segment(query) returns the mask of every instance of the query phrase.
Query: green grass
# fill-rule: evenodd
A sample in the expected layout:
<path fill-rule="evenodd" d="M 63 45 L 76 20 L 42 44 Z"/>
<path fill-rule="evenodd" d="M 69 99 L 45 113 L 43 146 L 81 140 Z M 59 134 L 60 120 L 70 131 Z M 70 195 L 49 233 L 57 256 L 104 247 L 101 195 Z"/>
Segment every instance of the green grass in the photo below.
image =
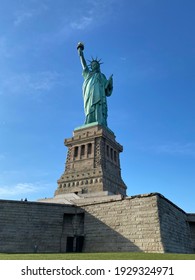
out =
<path fill-rule="evenodd" d="M 72 253 L 50 254 L 38 254 L 40 253 L 32 254 L 12 254 L 0 253 L 0 260 L 195 260 L 195 254 L 172 254 L 144 253 L 122 252 L 118 253 L 81 253 L 80 254 L 76 253 Z"/>

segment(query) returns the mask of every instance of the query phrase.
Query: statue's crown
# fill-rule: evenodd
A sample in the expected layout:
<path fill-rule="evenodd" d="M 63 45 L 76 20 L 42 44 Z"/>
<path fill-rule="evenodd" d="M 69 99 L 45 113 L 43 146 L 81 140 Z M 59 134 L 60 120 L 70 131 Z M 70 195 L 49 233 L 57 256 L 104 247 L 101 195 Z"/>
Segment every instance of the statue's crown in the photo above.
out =
<path fill-rule="evenodd" d="M 91 58 L 93 59 L 87 61 L 91 62 L 90 63 L 90 65 L 94 62 L 98 63 L 99 65 L 103 64 L 103 61 L 102 63 L 100 58 L 99 60 L 96 56 L 95 60 L 92 56 Z"/>

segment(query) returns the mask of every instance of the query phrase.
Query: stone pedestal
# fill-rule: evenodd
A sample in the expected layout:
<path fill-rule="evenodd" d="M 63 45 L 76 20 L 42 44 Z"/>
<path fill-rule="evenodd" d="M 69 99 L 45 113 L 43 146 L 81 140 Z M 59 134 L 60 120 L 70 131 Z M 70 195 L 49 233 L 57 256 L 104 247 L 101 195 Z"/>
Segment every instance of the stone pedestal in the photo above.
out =
<path fill-rule="evenodd" d="M 120 152 L 122 152 L 123 148 L 120 144 L 116 142 L 114 133 L 109 129 L 95 123 L 87 125 L 74 130 L 73 137 L 66 139 L 64 143 L 68 150 L 65 169 L 64 172 L 58 181 L 58 187 L 54 194 L 56 195 L 74 192 L 75 193 L 88 193 L 106 191 L 112 194 L 121 194 L 126 196 L 126 186 L 121 177 L 120 161 L 119 156 Z"/>

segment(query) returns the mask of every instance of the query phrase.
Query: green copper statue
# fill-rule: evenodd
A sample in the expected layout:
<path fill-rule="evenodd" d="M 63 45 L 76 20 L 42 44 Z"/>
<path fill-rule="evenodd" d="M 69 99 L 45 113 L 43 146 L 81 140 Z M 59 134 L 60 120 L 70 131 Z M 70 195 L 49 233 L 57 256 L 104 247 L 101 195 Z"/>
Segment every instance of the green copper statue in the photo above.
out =
<path fill-rule="evenodd" d="M 86 119 L 85 120 L 85 124 L 89 124 L 94 122 L 98 122 L 101 125 L 107 126 L 107 102 L 106 98 L 112 94 L 113 86 L 113 81 L 112 76 L 107 80 L 104 74 L 101 73 L 100 68 L 100 64 L 101 64 L 100 60 L 92 59 L 89 66 L 87 64 L 83 54 L 84 46 L 82 43 L 78 43 L 77 50 L 78 48 L 78 53 L 80 57 L 81 63 L 83 70 L 83 74 L 82 72 L 84 78 L 83 89 L 84 107 Z"/>

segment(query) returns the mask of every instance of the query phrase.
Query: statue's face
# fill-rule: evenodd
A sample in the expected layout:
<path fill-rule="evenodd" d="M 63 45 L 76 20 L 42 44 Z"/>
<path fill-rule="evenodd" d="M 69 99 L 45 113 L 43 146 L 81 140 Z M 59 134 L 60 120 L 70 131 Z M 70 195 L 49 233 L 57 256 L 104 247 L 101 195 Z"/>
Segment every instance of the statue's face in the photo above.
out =
<path fill-rule="evenodd" d="M 92 61 L 91 64 L 91 68 L 93 71 L 97 71 L 98 70 L 99 72 L 100 68 L 100 64 L 96 61 Z"/>

